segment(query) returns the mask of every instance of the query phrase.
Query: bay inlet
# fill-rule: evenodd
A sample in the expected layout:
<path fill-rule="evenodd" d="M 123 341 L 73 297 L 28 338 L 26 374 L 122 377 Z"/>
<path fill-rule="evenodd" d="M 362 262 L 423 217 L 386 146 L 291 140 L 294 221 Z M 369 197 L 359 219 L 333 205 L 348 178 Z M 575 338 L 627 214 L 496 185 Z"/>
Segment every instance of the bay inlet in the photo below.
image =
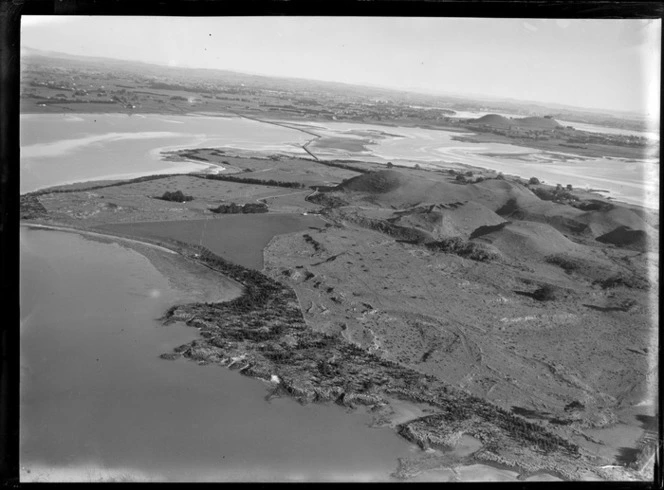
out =
<path fill-rule="evenodd" d="M 179 324 L 164 326 L 156 320 L 172 304 L 206 299 L 206 277 L 188 289 L 180 288 L 188 280 L 170 280 L 143 255 L 118 243 L 91 241 L 78 234 L 21 227 L 21 432 L 20 457 L 22 481 L 207 481 L 390 480 L 399 457 L 412 455 L 413 447 L 390 429 L 369 429 L 369 414 L 347 414 L 345 409 L 332 405 L 300 405 L 287 397 L 266 401 L 267 384 L 218 366 L 200 366 L 188 360 L 164 361 L 158 356 L 197 337 L 196 329 Z M 193 274 L 184 267 L 180 274 Z"/>

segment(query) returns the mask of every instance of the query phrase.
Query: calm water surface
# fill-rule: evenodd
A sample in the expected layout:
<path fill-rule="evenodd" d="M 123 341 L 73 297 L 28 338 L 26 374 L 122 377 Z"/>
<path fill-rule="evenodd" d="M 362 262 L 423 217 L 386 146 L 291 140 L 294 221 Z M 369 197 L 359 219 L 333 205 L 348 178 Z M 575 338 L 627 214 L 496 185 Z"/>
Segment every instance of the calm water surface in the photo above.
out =
<path fill-rule="evenodd" d="M 354 135 L 345 133 L 352 130 L 368 130 L 382 131 L 391 135 L 385 138 L 376 138 L 364 153 L 351 152 L 338 148 L 329 149 L 311 147 L 312 151 L 321 159 L 345 158 L 381 162 L 389 161 L 408 166 L 423 164 L 429 167 L 449 168 L 459 164 L 488 169 L 525 178 L 535 177 L 549 184 L 559 184 L 606 191 L 607 195 L 624 202 L 646 206 L 655 209 L 659 208 L 659 160 L 631 160 L 601 157 L 584 158 L 562 152 L 550 152 L 514 145 L 498 143 L 477 143 L 453 140 L 454 136 L 463 136 L 464 133 L 432 129 L 397 127 L 363 124 L 326 122 L 311 124 L 313 131 L 323 136 L 338 136 L 356 139 Z"/>
<path fill-rule="evenodd" d="M 603 190 L 617 200 L 659 208 L 659 161 L 613 159 L 601 157 L 570 160 L 563 152 L 555 153 L 506 144 L 455 141 L 452 137 L 464 134 L 450 131 L 335 122 L 315 123 L 300 123 L 281 121 L 291 128 L 241 118 L 200 115 L 178 116 L 174 115 L 80 114 L 23 114 L 21 118 L 21 192 L 77 181 L 126 178 L 152 174 L 206 170 L 210 165 L 191 162 L 168 162 L 162 160 L 161 152 L 180 148 L 219 147 L 271 154 L 278 153 L 306 156 L 302 146 L 313 137 L 295 128 L 303 128 L 322 136 L 353 140 L 359 138 L 350 131 L 383 131 L 390 136 L 376 139 L 362 152 L 344 150 L 342 143 L 339 148 L 310 147 L 320 159 L 344 158 L 380 162 L 392 161 L 404 165 L 424 164 L 428 166 L 446 168 L 460 164 L 489 169 L 525 178 L 536 177 L 548 183 Z"/>
<path fill-rule="evenodd" d="M 307 155 L 300 146 L 312 137 L 296 130 L 236 117 L 158 115 L 148 114 L 22 114 L 20 127 L 21 161 L 21 192 L 29 192 L 40 188 L 78 181 L 133 177 L 160 173 L 181 172 L 205 169 L 207 165 L 190 162 L 166 162 L 161 159 L 161 152 L 183 148 L 206 147 L 225 147 L 274 153 L 279 152 Z"/>
<path fill-rule="evenodd" d="M 267 214 L 251 214 L 223 215 L 208 219 L 163 221 L 157 222 L 123 223 L 98 226 L 100 231 L 156 239 L 174 239 L 192 244 L 205 246 L 213 253 L 236 264 L 262 271 L 264 264 L 263 250 L 276 235 L 286 234 L 308 229 L 310 227 L 324 227 L 325 221 L 314 215 L 305 216 L 293 214 L 265 213 Z"/>
<path fill-rule="evenodd" d="M 145 257 L 120 245 L 94 242 L 75 234 L 21 228 L 21 475 L 23 481 L 66 480 L 84 481 L 119 478 L 156 481 L 265 480 L 388 480 L 398 457 L 412 455 L 413 447 L 390 430 L 368 428 L 369 415 L 347 413 L 340 406 L 300 405 L 287 398 L 265 402 L 266 384 L 218 366 L 200 366 L 187 360 L 165 361 L 157 356 L 197 337 L 196 330 L 180 325 L 162 326 L 154 320 L 169 306 L 187 299 L 187 293 L 175 290 Z"/>

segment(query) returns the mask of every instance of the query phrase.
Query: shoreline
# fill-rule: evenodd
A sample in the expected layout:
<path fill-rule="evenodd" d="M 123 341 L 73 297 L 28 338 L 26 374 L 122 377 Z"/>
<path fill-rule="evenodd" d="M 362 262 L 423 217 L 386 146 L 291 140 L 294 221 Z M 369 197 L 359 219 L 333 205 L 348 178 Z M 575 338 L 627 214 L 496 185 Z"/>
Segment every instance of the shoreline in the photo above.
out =
<path fill-rule="evenodd" d="M 229 109 L 217 111 L 193 110 L 182 108 L 178 111 L 132 109 L 123 111 L 106 111 L 92 110 L 85 112 L 75 112 L 71 109 L 53 104 L 53 108 L 63 110 L 41 111 L 32 106 L 21 110 L 21 114 L 31 115 L 58 114 L 68 115 L 111 114 L 131 116 L 150 115 L 158 115 L 169 116 L 176 115 L 190 116 L 194 115 L 212 117 L 235 117 L 238 113 Z M 382 120 L 369 122 L 350 119 L 331 119 L 297 118 L 287 119 L 291 115 L 283 113 L 277 115 L 276 121 L 309 123 L 322 122 L 366 124 L 374 124 L 387 127 L 396 127 L 400 126 L 425 129 L 436 129 L 440 127 L 429 123 L 409 123 L 405 121 L 398 124 L 391 124 Z M 455 110 L 455 114 L 446 116 L 454 120 L 476 119 L 482 114 L 500 114 L 500 111 L 487 112 L 483 111 L 471 111 Z M 651 133 L 660 133 L 655 129 L 649 127 L 645 129 L 629 129 L 611 126 L 605 126 L 605 128 L 614 131 L 627 131 L 641 133 L 645 136 Z M 603 128 L 596 124 L 565 119 L 558 122 L 595 126 Z M 473 112 L 473 117 L 458 116 L 458 112 Z M 255 116 L 268 115 L 273 115 L 260 110 Z M 453 123 L 450 128 L 458 130 L 457 123 Z M 597 132 L 580 128 L 579 130 L 591 133 Z M 513 115 L 517 117 L 528 117 L 525 115 Z"/>
<path fill-rule="evenodd" d="M 398 382 L 405 386 L 406 398 L 416 403 L 431 403 L 437 413 L 395 423 L 398 434 L 423 448 L 453 437 L 449 429 L 440 427 L 441 417 L 472 437 L 477 435 L 487 447 L 480 450 L 484 455 L 519 466 L 523 472 L 561 466 L 565 479 L 573 479 L 581 469 L 588 469 L 589 460 L 583 457 L 576 463 L 570 458 L 588 455 L 575 455 L 569 445 L 569 434 L 550 428 L 543 431 L 526 424 L 526 434 L 517 434 L 511 424 L 520 419 L 501 412 L 489 403 L 466 395 L 411 368 L 388 362 L 341 339 L 315 332 L 306 322 L 301 304 L 293 288 L 282 281 L 277 273 L 253 271 L 223 259 L 203 247 L 182 243 L 169 237 L 141 240 L 119 234 L 82 230 L 76 225 L 68 227 L 25 220 L 22 226 L 77 233 L 101 239 L 155 248 L 192 261 L 238 283 L 243 290 L 236 297 L 214 303 L 190 302 L 169 308 L 162 320 L 183 322 L 199 330 L 198 339 L 177 348 L 164 359 L 184 357 L 202 364 L 214 364 L 236 369 L 242 374 L 266 381 L 276 379 L 276 390 L 304 404 L 333 402 L 346 407 L 366 406 L 379 412 L 390 404 L 386 399 L 400 390 Z M 525 451 L 517 457 L 509 451 L 515 447 Z M 538 447 L 547 453 L 543 457 L 532 447 Z M 475 417 L 474 426 L 468 420 L 468 413 Z M 458 405 L 462 405 L 461 413 L 456 411 Z"/>
<path fill-rule="evenodd" d="M 538 437 L 546 437 L 546 444 L 562 445 L 545 456 L 534 453 L 526 459 L 501 454 L 500 448 L 524 444 L 523 435 L 511 434 L 512 420 L 522 420 L 480 399 L 463 393 L 414 370 L 383 359 L 340 339 L 311 331 L 304 320 L 298 298 L 293 290 L 261 273 L 227 262 L 202 247 L 181 243 L 175 240 L 144 241 L 65 226 L 23 222 L 21 226 L 82 234 L 108 240 L 137 244 L 184 257 L 205 266 L 242 286 L 241 295 L 215 303 L 187 303 L 170 307 L 161 319 L 165 325 L 176 320 L 199 329 L 198 338 L 160 357 L 169 360 L 184 357 L 202 364 L 216 364 L 263 381 L 274 389 L 265 396 L 288 396 L 302 404 L 317 403 L 335 403 L 350 409 L 365 407 L 388 422 L 388 426 L 404 439 L 424 450 L 450 438 L 458 431 L 482 441 L 480 448 L 461 458 L 445 451 L 441 458 L 445 461 L 450 457 L 462 464 L 456 468 L 495 461 L 508 466 L 523 478 L 535 473 L 551 473 L 553 468 L 560 468 L 559 477 L 572 481 L 579 471 L 595 473 L 589 462 L 575 461 L 574 450 L 566 441 L 547 429 L 525 422 L 533 431 L 531 444 L 540 445 Z M 355 366 L 353 373 L 360 371 L 362 379 L 374 379 L 380 388 L 367 391 L 355 386 L 357 374 L 324 376 L 313 384 L 309 367 L 294 365 L 288 353 L 291 348 L 306 359 L 315 359 L 320 355 L 342 358 L 332 369 Z M 405 414 L 389 402 L 395 397 L 415 409 L 415 417 L 401 420 Z M 477 414 L 480 418 L 472 422 L 467 417 L 468 412 Z M 424 451 L 412 464 L 417 464 L 425 455 Z M 446 420 L 445 426 L 440 426 L 438 420 Z M 252 321 L 248 324 L 247 313 Z"/>
<path fill-rule="evenodd" d="M 131 180 L 151 177 L 158 178 L 162 176 L 165 178 L 173 175 L 208 174 L 204 171 L 200 172 L 194 170 L 185 172 L 165 173 L 138 173 L 136 177 L 118 178 L 111 178 L 114 176 L 101 176 L 97 179 L 72 181 L 44 187 L 20 193 L 21 197 L 33 194 L 47 194 L 53 192 L 63 192 L 58 188 L 77 185 L 95 187 L 98 185 L 102 187 L 129 184 Z M 638 203 L 621 200 L 621 196 L 613 197 L 610 190 L 577 187 L 573 190 L 588 195 L 585 199 L 599 198 L 615 204 L 637 208 L 647 213 L 659 213 L 659 207 L 650 207 L 642 202 Z M 238 150 L 240 152 L 224 156 L 234 158 L 252 158 L 260 160 L 269 160 L 269 156 L 257 156 L 246 150 Z M 242 172 L 225 172 L 226 168 L 211 161 L 209 163 L 197 162 L 192 160 L 191 163 L 209 168 L 214 167 L 222 168 L 214 174 L 226 174 L 231 175 Z M 298 156 L 290 156 L 290 158 L 299 159 L 317 164 L 335 163 L 339 161 L 346 162 L 348 159 L 341 159 L 321 160 L 314 156 L 315 160 L 308 159 Z M 467 164 L 454 164 L 466 168 L 475 169 L 479 171 L 498 172 L 490 168 Z M 507 175 L 514 178 L 527 181 L 528 177 L 523 177 L 509 172 Z M 80 189 L 70 190 L 66 192 L 84 192 L 88 190 L 85 186 Z M 444 168 L 430 168 L 430 172 L 442 172 Z M 179 151 L 195 151 L 197 148 L 184 148 Z M 554 184 L 541 184 L 553 188 L 556 188 Z M 349 161 L 364 162 L 360 158 Z M 410 169 L 414 168 L 414 163 L 412 167 L 405 167 Z M 381 164 L 381 162 L 372 162 Z"/>
<path fill-rule="evenodd" d="M 382 121 L 373 122 L 335 121 L 272 119 L 262 119 L 258 116 L 246 115 L 232 111 L 218 113 L 194 111 L 178 115 L 188 117 L 211 118 L 220 117 L 228 119 L 245 119 L 259 123 L 273 125 L 312 136 L 310 140 L 296 147 L 303 151 L 302 156 L 294 153 L 288 157 L 305 159 L 307 154 L 317 162 L 324 160 L 334 161 L 348 158 L 360 162 L 364 161 L 362 155 L 354 156 L 352 152 L 334 157 L 317 155 L 309 149 L 310 145 L 324 136 L 311 131 L 307 125 L 319 124 L 327 130 L 331 129 L 325 125 L 331 123 L 369 125 L 392 127 L 417 128 L 463 134 L 478 144 L 484 139 L 491 143 L 492 139 L 483 133 L 456 127 L 438 127 L 423 125 L 404 125 L 388 124 Z M 229 173 L 222 164 L 214 161 L 203 162 L 181 157 L 179 163 L 163 155 L 165 151 L 176 152 L 196 150 L 198 145 L 159 146 L 152 150 L 153 157 L 166 164 L 171 163 L 171 168 L 166 167 L 161 170 L 101 176 L 85 180 L 70 180 L 56 184 L 56 187 L 102 180 L 128 180 L 134 178 L 171 173 L 183 174 L 200 172 L 205 173 Z M 652 211 L 659 211 L 659 202 L 655 199 L 640 200 L 636 198 L 625 197 L 618 191 L 608 191 L 603 193 L 596 193 L 599 197 L 616 203 L 640 207 Z M 246 149 L 230 146 L 218 147 L 233 151 L 232 157 L 269 157 L 271 151 Z M 527 144 L 522 141 L 510 141 L 504 143 L 542 152 L 552 151 Z M 527 171 L 537 174 L 537 167 L 524 169 L 519 173 L 514 173 L 515 168 L 505 172 L 523 179 L 530 178 L 519 174 Z M 62 114 L 69 116 L 96 114 L 92 113 L 21 113 L 21 115 L 47 115 Z M 379 160 L 373 163 L 384 164 L 389 158 L 372 154 L 367 156 Z M 472 165 L 490 172 L 498 172 L 500 169 L 474 164 Z M 53 186 L 46 186 L 22 192 L 22 194 L 46 190 Z M 558 151 L 558 153 L 585 159 L 590 157 Z M 651 171 L 645 168 L 644 180 L 652 180 Z M 170 113 L 148 112 L 145 115 L 165 116 Z M 106 115 L 132 115 L 125 113 L 102 112 Z M 639 163 L 646 165 L 655 163 L 642 159 L 637 159 Z M 426 165 L 426 161 L 417 160 L 411 166 L 418 162 Z M 580 191 L 584 187 L 578 187 Z M 437 160 L 432 158 L 432 162 Z"/>
<path fill-rule="evenodd" d="M 29 222 L 21 222 L 20 226 L 24 228 L 51 231 L 56 231 L 64 233 L 74 233 L 82 236 L 87 239 L 104 243 L 116 243 L 129 249 L 145 257 L 161 274 L 165 276 L 174 288 L 184 293 L 190 292 L 191 288 L 184 284 L 181 277 L 183 273 L 205 283 L 206 279 L 200 271 L 193 270 L 201 265 L 191 260 L 178 251 L 163 245 L 159 240 L 150 241 L 131 238 L 115 234 L 97 232 L 64 225 L 53 225 Z M 207 285 L 207 289 L 199 292 L 198 296 L 205 297 L 207 301 L 217 302 L 231 301 L 243 295 L 243 285 L 222 274 L 222 283 L 219 290 L 213 288 L 211 283 Z M 167 255 L 160 258 L 159 253 Z M 153 255 L 150 250 L 158 253 Z"/>
<path fill-rule="evenodd" d="M 19 225 L 28 228 L 40 229 L 57 231 L 69 233 L 76 233 L 82 235 L 88 235 L 105 239 L 110 239 L 122 242 L 128 242 L 150 247 L 171 254 L 178 255 L 178 252 L 168 248 L 148 242 L 135 239 L 127 238 L 109 234 L 100 233 L 74 227 L 70 227 L 62 225 L 50 225 L 38 223 L 24 222 L 20 222 Z"/>
<path fill-rule="evenodd" d="M 594 198 L 605 199 L 615 204 L 638 208 L 646 212 L 652 212 L 659 213 L 659 207 L 656 201 L 657 207 L 649 207 L 643 201 L 637 202 L 631 202 L 628 200 L 624 200 L 623 196 L 609 190 L 580 187 L 574 187 L 574 192 L 578 192 L 587 195 L 584 199 L 592 199 Z M 472 170 L 501 173 L 500 170 L 474 164 L 462 163 L 455 162 L 452 165 Z M 322 164 L 329 162 L 334 163 L 340 161 L 344 162 L 351 161 L 362 163 L 368 161 L 360 157 L 352 158 L 352 155 L 342 158 L 324 159 L 316 157 L 316 161 Z M 394 167 L 410 169 L 414 169 L 416 164 L 426 163 L 415 160 L 403 160 L 411 163 L 411 166 L 397 165 L 395 163 Z M 527 182 L 532 175 L 526 176 L 506 172 L 505 175 L 509 176 L 517 180 L 522 180 Z M 454 167 L 434 167 L 430 166 L 428 171 L 435 172 L 445 171 Z M 555 189 L 556 184 L 545 183 L 544 185 Z M 371 155 L 372 157 L 381 159 L 387 162 L 387 158 Z M 386 166 L 384 162 L 371 161 L 375 163 Z"/>

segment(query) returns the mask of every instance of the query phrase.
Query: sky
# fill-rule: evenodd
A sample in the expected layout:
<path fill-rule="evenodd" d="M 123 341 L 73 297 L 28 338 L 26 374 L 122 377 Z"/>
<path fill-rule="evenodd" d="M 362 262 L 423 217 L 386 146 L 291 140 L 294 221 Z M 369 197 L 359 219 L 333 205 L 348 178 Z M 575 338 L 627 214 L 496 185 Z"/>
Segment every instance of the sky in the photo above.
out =
<path fill-rule="evenodd" d="M 170 66 L 221 69 L 257 74 L 333 81 L 453 95 L 477 95 L 489 98 L 509 98 L 600 109 L 635 112 L 659 118 L 661 19 L 516 19 L 371 17 L 164 17 L 22 16 L 22 47 L 82 55 L 133 60 Z"/>

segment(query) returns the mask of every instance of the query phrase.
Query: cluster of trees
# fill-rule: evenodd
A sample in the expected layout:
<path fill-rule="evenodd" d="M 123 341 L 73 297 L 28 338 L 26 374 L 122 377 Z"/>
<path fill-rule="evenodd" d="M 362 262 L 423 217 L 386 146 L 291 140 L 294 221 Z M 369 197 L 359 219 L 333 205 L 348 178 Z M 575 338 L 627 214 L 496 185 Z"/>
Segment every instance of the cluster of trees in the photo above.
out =
<path fill-rule="evenodd" d="M 637 289 L 648 290 L 651 286 L 649 279 L 643 275 L 631 274 L 630 275 L 620 272 L 604 279 L 594 281 L 593 284 L 598 285 L 603 289 L 610 289 L 622 286 L 632 289 L 632 288 Z"/>
<path fill-rule="evenodd" d="M 311 244 L 314 248 L 315 252 L 316 252 L 320 251 L 322 247 L 320 243 L 316 240 L 312 238 L 309 234 L 304 234 L 303 237 L 306 243 L 307 243 Z"/>
<path fill-rule="evenodd" d="M 455 176 L 455 180 L 460 183 L 477 183 L 482 182 L 487 179 L 481 175 L 476 177 L 475 178 L 472 171 L 461 172 L 453 169 L 449 169 L 448 173 Z M 498 172 L 495 179 L 501 180 L 505 180 L 505 176 L 502 172 Z"/>
<path fill-rule="evenodd" d="M 83 192 L 118 186 L 127 185 L 172 177 L 182 174 L 161 174 L 146 176 L 105 184 L 101 184 L 84 187 L 61 189 L 45 189 L 33 192 L 25 195 L 40 196 L 49 194 L 64 193 Z"/>
<path fill-rule="evenodd" d="M 503 426 L 510 434 L 514 439 L 527 441 L 543 451 L 550 452 L 560 449 L 564 449 L 573 454 L 578 453 L 578 446 L 563 439 L 546 430 L 543 426 L 526 421 L 514 416 L 511 420 L 508 419 L 504 421 Z"/>
<path fill-rule="evenodd" d="M 269 302 L 282 311 L 282 315 L 293 309 L 285 306 L 289 296 L 294 297 L 294 293 L 289 289 L 259 272 L 227 261 L 217 256 L 204 247 L 184 244 L 184 247 L 198 251 L 201 260 L 214 269 L 243 284 L 245 288 L 243 295 L 229 302 L 213 305 L 218 309 L 228 310 L 238 312 L 263 311 Z M 301 312 L 297 309 L 298 317 L 302 317 Z M 296 304 L 298 299 L 294 298 Z"/>
<path fill-rule="evenodd" d="M 633 147 L 646 147 L 650 143 L 648 138 L 640 136 L 617 134 L 607 134 L 582 132 L 576 132 L 574 136 L 566 139 L 566 143 L 598 144 L 602 144 L 622 146 Z"/>
<path fill-rule="evenodd" d="M 562 254 L 555 254 L 546 257 L 545 261 L 552 264 L 557 265 L 567 272 L 571 272 L 577 270 L 582 266 L 579 260 L 566 256 Z"/>
<path fill-rule="evenodd" d="M 194 91 L 191 87 L 185 85 L 172 83 L 168 83 L 155 81 L 151 81 L 148 86 L 153 89 L 171 90 Z"/>
<path fill-rule="evenodd" d="M 456 169 L 448 169 L 449 170 L 447 172 L 451 175 L 462 176 L 471 177 L 473 176 L 473 172 L 469 170 L 465 172 L 454 170 Z"/>
<path fill-rule="evenodd" d="M 201 161 L 205 161 L 205 162 L 209 161 L 207 158 L 199 156 L 195 153 L 195 149 L 191 151 L 184 151 L 180 153 L 180 156 L 190 159 L 195 160 Z"/>
<path fill-rule="evenodd" d="M 423 243 L 427 240 L 431 239 L 431 235 L 424 231 L 413 228 L 395 225 L 387 221 L 377 219 L 373 219 L 362 216 L 353 216 L 349 215 L 345 218 L 359 225 L 391 236 L 398 240 L 408 241 L 414 243 Z"/>
<path fill-rule="evenodd" d="M 305 200 L 310 202 L 316 204 L 320 205 L 326 208 L 336 208 L 348 205 L 348 202 L 338 197 L 333 195 L 329 195 L 321 192 L 321 193 L 314 194 L 305 198 Z"/>
<path fill-rule="evenodd" d="M 293 182 L 277 181 L 272 179 L 268 180 L 262 180 L 254 178 L 240 177 L 216 174 L 191 174 L 201 178 L 247 184 L 260 185 L 272 186 L 288 188 L 297 188 L 295 189 L 305 188 L 304 184 L 297 182 Z"/>
<path fill-rule="evenodd" d="M 533 298 L 539 301 L 553 301 L 557 299 L 559 295 L 559 289 L 551 285 L 544 285 L 532 293 Z"/>
<path fill-rule="evenodd" d="M 167 191 L 160 197 L 157 198 L 166 201 L 181 202 L 185 202 L 193 200 L 193 196 L 183 194 L 181 190 L 178 190 L 173 192 Z"/>
<path fill-rule="evenodd" d="M 474 414 L 481 415 L 485 420 L 490 421 L 503 429 L 514 439 L 528 441 L 543 450 L 548 451 L 563 449 L 573 454 L 577 454 L 579 449 L 578 445 L 574 444 L 551 432 L 543 426 L 536 423 L 530 422 L 482 399 L 471 395 L 467 400 L 461 400 L 456 404 L 462 406 Z"/>
<path fill-rule="evenodd" d="M 584 211 L 610 211 L 616 207 L 611 203 L 593 199 L 586 201 L 581 201 L 574 204 L 573 206 Z"/>
<path fill-rule="evenodd" d="M 474 260 L 484 262 L 496 259 L 498 255 L 484 244 L 467 241 L 459 237 L 452 237 L 437 241 L 429 242 L 425 244 L 426 248 L 433 251 L 441 251 L 446 253 L 450 253 Z"/>
<path fill-rule="evenodd" d="M 532 192 L 540 198 L 541 200 L 558 202 L 574 200 L 578 200 L 579 199 L 570 192 L 574 189 L 568 184 L 565 189 L 561 184 L 557 184 L 556 189 L 547 189 L 539 187 L 532 189 Z"/>
<path fill-rule="evenodd" d="M 268 206 L 264 203 L 248 203 L 243 205 L 239 205 L 234 203 L 228 204 L 222 204 L 215 208 L 210 208 L 210 211 L 220 214 L 244 214 L 263 213 L 268 212 Z"/>

